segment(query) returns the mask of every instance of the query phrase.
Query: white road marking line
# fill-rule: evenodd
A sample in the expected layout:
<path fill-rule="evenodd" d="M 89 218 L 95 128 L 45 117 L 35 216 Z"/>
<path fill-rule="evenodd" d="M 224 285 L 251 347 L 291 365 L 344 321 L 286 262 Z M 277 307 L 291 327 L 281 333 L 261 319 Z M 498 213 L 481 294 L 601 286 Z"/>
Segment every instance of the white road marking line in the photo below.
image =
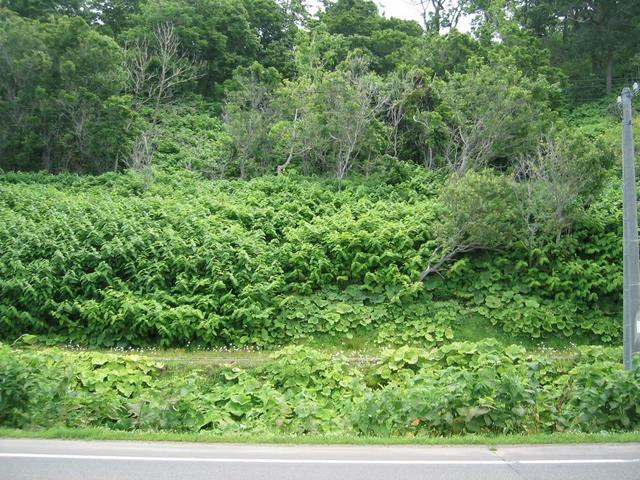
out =
<path fill-rule="evenodd" d="M 498 465 L 521 464 L 605 464 L 640 463 L 640 459 L 555 459 L 533 460 L 514 460 L 510 461 L 498 460 L 392 460 L 304 459 L 250 458 L 218 458 L 196 457 L 168 457 L 97 455 L 60 454 L 19 453 L 0 453 L 0 458 L 30 458 L 53 459 L 92 460 L 107 460 L 130 461 L 216 463 L 295 464 L 334 464 L 341 465 L 345 464 L 372 465 Z"/>
<path fill-rule="evenodd" d="M 640 459 L 563 459 L 565 460 L 560 459 L 556 460 L 523 460 L 517 461 L 514 463 L 525 464 L 595 464 L 618 463 L 640 463 Z"/>

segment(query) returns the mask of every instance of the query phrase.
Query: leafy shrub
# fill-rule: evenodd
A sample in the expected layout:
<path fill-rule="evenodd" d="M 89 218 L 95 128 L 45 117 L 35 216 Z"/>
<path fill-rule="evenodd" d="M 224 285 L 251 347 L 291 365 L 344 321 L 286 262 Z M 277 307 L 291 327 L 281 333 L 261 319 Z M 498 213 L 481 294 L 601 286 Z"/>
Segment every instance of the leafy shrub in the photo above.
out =
<path fill-rule="evenodd" d="M 425 370 L 410 378 L 406 384 L 393 383 L 378 391 L 370 392 L 355 406 L 355 427 L 358 432 L 368 435 L 447 435 L 474 432 L 488 432 L 519 433 L 525 431 L 527 423 L 526 416 L 534 403 L 533 391 L 529 386 L 523 371 L 511 365 L 506 365 L 499 369 L 488 367 L 470 371 L 452 367 L 433 372 Z"/>
<path fill-rule="evenodd" d="M 620 369 L 619 364 L 609 361 L 601 361 L 593 364 L 579 364 L 568 373 L 557 380 L 551 393 L 557 409 L 556 428 L 560 430 L 566 429 L 590 432 L 597 432 L 609 429 L 615 430 L 636 429 L 640 424 L 640 405 L 637 399 L 637 393 L 640 388 L 640 369 L 629 372 Z"/>
<path fill-rule="evenodd" d="M 590 347 L 562 353 L 527 353 L 521 346 L 503 346 L 492 339 L 476 343 L 454 343 L 430 350 L 406 346 L 384 352 L 377 364 L 351 364 L 348 359 L 301 347 L 289 347 L 277 352 L 263 365 L 246 369 L 229 365 L 210 372 L 173 370 L 148 358 L 126 355 L 66 351 L 58 349 L 13 349 L 0 344 L 0 426 L 23 428 L 103 426 L 114 429 L 146 429 L 194 432 L 205 430 L 221 433 L 254 432 L 296 434 L 361 434 L 379 436 L 412 435 L 449 435 L 469 432 L 520 433 L 566 431 L 634 430 L 640 427 L 640 407 L 636 397 L 640 382 L 639 369 L 624 371 L 620 365 L 621 349 Z"/>

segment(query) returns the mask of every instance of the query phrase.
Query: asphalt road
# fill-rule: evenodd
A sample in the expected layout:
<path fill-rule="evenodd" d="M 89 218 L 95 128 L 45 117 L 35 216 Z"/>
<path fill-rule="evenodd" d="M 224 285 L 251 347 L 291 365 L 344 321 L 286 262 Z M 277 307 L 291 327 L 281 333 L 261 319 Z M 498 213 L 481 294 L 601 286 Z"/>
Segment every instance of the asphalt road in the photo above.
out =
<path fill-rule="evenodd" d="M 252 445 L 214 445 L 173 443 L 0 439 L 0 479 L 95 480 L 109 479 L 128 480 L 150 479 L 227 480 L 299 480 L 383 480 L 481 480 L 578 480 L 640 480 L 640 444 L 525 446 L 502 447 L 491 449 L 485 446 L 452 447 L 360 446 L 278 446 Z"/>

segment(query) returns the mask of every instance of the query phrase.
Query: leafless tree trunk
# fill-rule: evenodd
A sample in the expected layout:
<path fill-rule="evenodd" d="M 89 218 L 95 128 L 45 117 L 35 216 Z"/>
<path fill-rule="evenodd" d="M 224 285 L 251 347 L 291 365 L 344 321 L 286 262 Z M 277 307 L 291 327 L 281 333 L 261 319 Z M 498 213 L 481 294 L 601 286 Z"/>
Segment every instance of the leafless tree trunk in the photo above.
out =
<path fill-rule="evenodd" d="M 307 145 L 300 144 L 298 134 L 299 113 L 299 109 L 296 109 L 294 115 L 292 126 L 292 131 L 291 135 L 289 151 L 288 156 L 286 160 L 283 164 L 277 166 L 277 175 L 283 174 L 285 170 L 288 166 L 295 155 L 301 155 L 305 153 L 311 147 Z"/>
<path fill-rule="evenodd" d="M 388 80 L 388 89 L 386 97 L 384 98 L 387 117 L 391 128 L 390 133 L 389 144 L 392 149 L 393 156 L 397 157 L 398 153 L 398 139 L 400 126 L 406 115 L 406 110 L 407 102 L 411 96 L 422 84 L 421 80 L 415 71 L 412 71 L 391 76 Z"/>
<path fill-rule="evenodd" d="M 546 138 L 541 141 L 538 151 L 533 154 L 521 156 L 518 161 L 517 172 L 519 181 L 528 183 L 527 188 L 531 195 L 537 192 L 541 197 L 543 204 L 535 206 L 535 214 L 540 222 L 552 223 L 545 227 L 555 232 L 555 239 L 557 243 L 561 240 L 562 234 L 571 227 L 572 222 L 569 210 L 589 183 L 590 179 L 584 172 L 580 172 L 578 164 L 580 160 L 570 152 L 566 152 L 553 140 Z M 540 223 L 532 233 L 537 233 L 545 226 Z M 548 216 L 552 217 L 550 222 Z"/>
<path fill-rule="evenodd" d="M 129 90 L 139 104 L 153 103 L 157 111 L 161 103 L 170 99 L 180 85 L 194 80 L 200 77 L 201 63 L 194 60 L 181 50 L 180 42 L 172 23 L 166 22 L 156 25 L 152 32 L 151 44 L 147 38 L 135 41 L 130 45 L 125 43 L 125 72 L 127 73 Z"/>

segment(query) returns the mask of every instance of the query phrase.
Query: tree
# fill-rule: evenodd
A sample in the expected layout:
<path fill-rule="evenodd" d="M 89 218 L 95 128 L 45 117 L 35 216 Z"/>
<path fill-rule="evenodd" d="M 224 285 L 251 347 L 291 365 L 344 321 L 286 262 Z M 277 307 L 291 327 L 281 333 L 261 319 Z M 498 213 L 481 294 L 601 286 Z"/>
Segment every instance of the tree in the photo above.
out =
<path fill-rule="evenodd" d="M 455 30 L 462 14 L 464 13 L 469 1 L 465 0 L 412 0 L 412 2 L 419 10 L 423 23 L 424 28 L 429 32 L 439 34 L 443 27 L 449 28 Z"/>
<path fill-rule="evenodd" d="M 426 35 L 413 45 L 409 45 L 400 52 L 405 65 L 411 65 L 431 71 L 433 75 L 443 79 L 449 74 L 466 72 L 470 65 L 469 61 L 472 57 L 483 58 L 487 57 L 487 52 L 471 35 L 458 32 L 454 30 L 444 35 Z"/>
<path fill-rule="evenodd" d="M 345 47 L 342 51 L 330 50 L 323 51 L 323 57 L 333 59 L 332 64 L 336 66 L 350 55 L 357 55 L 367 58 L 372 69 L 381 75 L 391 71 L 399 64 L 403 63 L 403 59 L 400 53 L 416 42 L 424 33 L 417 22 L 398 19 L 394 18 L 388 19 L 380 15 L 374 2 L 367 0 L 338 0 L 334 2 L 324 1 L 324 10 L 319 13 L 319 21 L 310 24 L 312 35 L 319 32 L 328 34 L 332 37 L 339 37 L 341 45 Z M 330 45 L 337 43 L 326 42 Z"/>
<path fill-rule="evenodd" d="M 197 58 L 204 62 L 203 74 L 199 81 L 200 93 L 208 97 L 222 97 L 222 83 L 231 77 L 235 67 L 249 65 L 258 58 L 260 50 L 260 41 L 250 24 L 249 15 L 243 3 L 233 0 L 151 0 L 141 5 L 141 13 L 135 17 L 135 26 L 124 34 L 124 38 L 130 42 L 136 39 L 143 39 L 158 25 L 170 23 L 174 25 L 175 33 L 188 58 Z"/>
<path fill-rule="evenodd" d="M 281 81 L 279 73 L 273 68 L 266 69 L 257 62 L 250 67 L 237 69 L 232 81 L 228 83 L 228 92 L 223 114 L 223 120 L 226 131 L 232 139 L 235 153 L 235 158 L 238 163 L 240 178 L 246 178 L 251 173 L 258 171 L 264 172 L 269 166 L 271 145 L 268 139 L 269 130 L 274 122 L 275 117 L 272 105 L 274 92 Z"/>
<path fill-rule="evenodd" d="M 324 0 L 324 10 L 319 13 L 319 21 L 324 25 L 330 33 L 348 36 L 357 36 L 369 37 L 376 30 L 380 27 L 380 17 L 376 4 L 370 0 L 338 0 L 334 2 Z"/>
<path fill-rule="evenodd" d="M 574 83 L 573 94 L 578 98 L 589 98 L 612 92 L 615 77 L 631 76 L 636 73 L 627 53 L 635 47 L 636 38 L 640 33 L 640 4 L 634 0 L 518 0 L 510 2 L 475 0 L 475 7 L 484 19 L 481 26 L 485 38 L 490 37 L 509 23 L 518 22 L 520 30 L 524 29 L 543 41 L 543 46 L 551 50 L 553 66 L 560 66 Z"/>
<path fill-rule="evenodd" d="M 260 41 L 260 49 L 258 56 L 260 63 L 267 67 L 275 67 L 284 77 L 290 77 L 294 75 L 295 71 L 293 54 L 296 35 L 298 31 L 296 21 L 305 17 L 304 5 L 292 2 L 282 5 L 274 0 L 243 0 L 248 15 L 249 23 Z"/>
<path fill-rule="evenodd" d="M 135 39 L 131 45 L 125 44 L 125 71 L 127 75 L 127 88 L 140 105 L 151 103 L 157 113 L 161 103 L 172 98 L 180 86 L 193 81 L 201 76 L 202 64 L 188 57 L 182 48 L 174 27 L 172 23 L 162 23 L 154 27 L 149 38 Z"/>
<path fill-rule="evenodd" d="M 284 173 L 294 159 L 300 165 L 305 173 L 324 172 L 330 169 L 331 160 L 332 142 L 325 127 L 326 119 L 325 113 L 319 104 L 320 100 L 320 95 L 326 72 L 318 67 L 305 69 L 305 76 L 300 76 L 294 81 L 286 81 L 277 93 L 275 106 L 277 113 L 278 121 L 274 124 L 270 134 L 279 158 L 287 157 L 285 161 L 276 167 L 276 173 L 280 174 Z"/>
<path fill-rule="evenodd" d="M 640 33 L 640 4 L 633 0 L 591 0 L 584 2 L 575 2 L 569 14 L 571 16 L 575 38 L 575 43 L 580 52 L 584 52 L 591 57 L 592 65 L 597 69 L 605 72 L 606 83 L 605 88 L 607 94 L 611 93 L 613 86 L 614 64 L 616 54 L 621 51 L 627 51 L 635 46 L 635 39 Z"/>
<path fill-rule="evenodd" d="M 85 20 L 90 21 L 94 14 L 92 13 L 86 0 L 3 0 L 1 7 L 7 8 L 13 11 L 22 17 L 25 17 L 40 20 L 46 20 L 53 15 L 82 16 Z"/>
<path fill-rule="evenodd" d="M 276 172 L 277 175 L 282 175 L 293 159 L 295 155 L 299 156 L 305 154 L 308 149 L 303 140 L 302 142 L 300 138 L 301 136 L 299 123 L 301 123 L 299 120 L 300 116 L 298 108 L 294 112 L 294 117 L 291 123 L 291 132 L 289 137 L 287 140 L 289 144 L 287 157 L 284 163 L 277 165 Z"/>
<path fill-rule="evenodd" d="M 334 171 L 340 187 L 345 176 L 352 167 L 353 163 L 369 144 L 375 134 L 376 117 L 382 111 L 385 101 L 380 94 L 380 82 L 376 76 L 368 72 L 368 66 L 364 58 L 354 57 L 347 61 L 342 69 L 326 75 L 319 89 L 319 104 L 324 106 L 324 123 L 323 128 L 332 142 L 332 150 L 331 159 Z"/>
<path fill-rule="evenodd" d="M 514 193 L 508 177 L 499 175 L 489 170 L 477 172 L 470 172 L 463 177 L 453 174 L 440 195 L 441 211 L 441 220 L 435 230 L 435 242 L 437 246 L 434 250 L 428 265 L 420 274 L 418 281 L 422 281 L 428 276 L 441 270 L 443 266 L 452 261 L 462 254 L 480 250 L 494 250 L 511 245 L 520 229 L 520 219 L 514 205 Z"/>
<path fill-rule="evenodd" d="M 99 28 L 102 33 L 116 38 L 125 30 L 132 26 L 133 16 L 139 12 L 140 0 L 4 0 L 3 5 L 17 13 L 21 16 L 46 21 L 53 16 L 77 16 L 83 18 L 86 22 Z"/>
<path fill-rule="evenodd" d="M 50 157 L 48 136 L 52 134 L 51 129 L 47 129 L 42 106 L 38 93 L 40 86 L 52 83 L 53 61 L 47 47 L 48 37 L 40 23 L 21 18 L 5 10 L 0 10 L 0 150 L 0 156 L 3 160 L 3 168 L 13 169 L 50 168 Z"/>
<path fill-rule="evenodd" d="M 135 16 L 140 13 L 140 8 L 141 0 L 86 0 L 88 4 L 88 9 L 96 15 L 94 19 L 94 24 L 100 28 L 100 31 L 117 39 L 124 32 L 134 26 Z"/>
<path fill-rule="evenodd" d="M 399 152 L 400 144 L 401 125 L 404 123 L 411 106 L 410 104 L 411 98 L 423 87 L 423 79 L 421 73 L 416 69 L 399 70 L 391 74 L 385 79 L 384 86 L 384 90 L 385 110 L 389 127 L 389 146 L 394 157 L 397 157 Z"/>
<path fill-rule="evenodd" d="M 569 230 L 584 208 L 600 189 L 604 172 L 611 160 L 607 158 L 607 150 L 602 145 L 597 146 L 582 135 L 564 130 L 542 138 L 536 151 L 519 157 L 514 169 L 518 197 L 525 224 L 532 242 L 536 242 L 536 237 L 553 236 L 558 244 L 563 233 Z"/>
<path fill-rule="evenodd" d="M 469 68 L 467 73 L 453 75 L 448 83 L 442 83 L 440 88 L 443 104 L 440 108 L 447 115 L 449 128 L 449 142 L 444 155 L 449 168 L 461 176 L 471 169 L 480 169 L 490 166 L 505 166 L 514 155 L 532 150 L 541 134 L 549 125 L 552 115 L 549 108 L 549 98 L 555 87 L 548 84 L 543 77 L 532 81 L 511 65 L 503 64 L 483 65 L 474 60 L 475 67 Z"/>
<path fill-rule="evenodd" d="M 80 17 L 52 17 L 49 23 L 21 18 L 5 10 L 0 13 L 3 17 L 0 27 L 0 89 L 2 96 L 0 103 L 0 153 L 4 168 L 26 170 L 42 168 L 51 171 L 76 171 L 97 173 L 112 169 L 130 148 L 138 128 L 136 114 L 131 109 L 131 99 L 122 95 L 125 77 L 122 67 L 122 51 L 113 40 L 95 31 Z"/>
<path fill-rule="evenodd" d="M 304 26 L 310 15 L 309 13 L 308 0 L 276 0 L 282 9 L 289 24 L 299 26 L 299 27 Z"/>

